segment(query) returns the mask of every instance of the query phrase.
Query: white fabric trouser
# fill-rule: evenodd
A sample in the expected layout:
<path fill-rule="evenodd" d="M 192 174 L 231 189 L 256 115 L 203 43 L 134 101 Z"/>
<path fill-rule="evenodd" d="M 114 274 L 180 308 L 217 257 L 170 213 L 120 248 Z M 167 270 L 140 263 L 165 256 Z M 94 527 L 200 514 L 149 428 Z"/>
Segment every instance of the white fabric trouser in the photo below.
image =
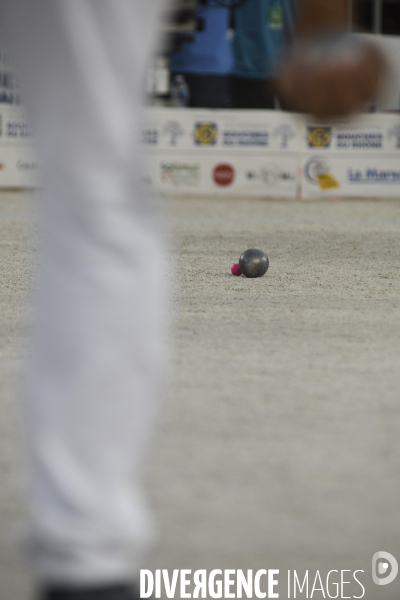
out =
<path fill-rule="evenodd" d="M 142 189 L 140 151 L 137 147 L 139 118 L 146 62 L 155 40 L 160 0 L 0 0 L 0 20 L 11 45 L 36 137 L 42 172 L 42 222 L 43 264 L 41 270 L 38 323 L 28 401 L 28 412 L 32 483 L 32 513 L 31 556 L 37 576 L 47 582 L 77 585 L 110 583 L 130 578 L 153 529 L 140 495 L 139 473 L 143 454 L 158 408 L 158 387 L 161 362 L 162 295 L 162 251 L 154 205 Z"/>

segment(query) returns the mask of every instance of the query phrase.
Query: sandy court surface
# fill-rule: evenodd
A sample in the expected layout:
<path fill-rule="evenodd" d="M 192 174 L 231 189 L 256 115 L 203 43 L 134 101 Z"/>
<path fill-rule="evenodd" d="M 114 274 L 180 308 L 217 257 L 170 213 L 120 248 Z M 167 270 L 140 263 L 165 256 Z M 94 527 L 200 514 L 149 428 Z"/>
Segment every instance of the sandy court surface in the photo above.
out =
<path fill-rule="evenodd" d="M 400 598 L 400 576 L 392 585 L 376 587 L 371 583 L 371 557 L 380 549 L 400 557 L 400 349 L 400 201 L 371 201 L 311 202 L 180 198 L 167 200 L 167 222 L 172 232 L 171 271 L 173 301 L 170 310 L 174 324 L 173 365 L 169 392 L 147 478 L 150 495 L 159 520 L 160 538 L 145 565 L 149 568 L 295 569 L 326 574 L 330 569 L 365 569 L 361 579 L 366 588 L 366 598 L 394 600 Z M 28 226 L 29 196 L 14 193 L 0 195 L 1 257 L 0 369 L 2 382 L 0 430 L 0 599 L 27 600 L 27 576 L 15 551 L 14 532 L 25 510 L 19 498 L 21 463 L 20 421 L 16 387 L 21 378 L 22 360 L 28 329 L 23 314 L 23 300 L 29 287 L 33 250 Z M 264 279 L 252 280 L 230 276 L 230 267 L 247 247 L 260 247 L 270 256 L 270 268 Z M 347 596 L 360 595 L 361 587 L 346 586 Z M 281 598 L 287 598 L 284 584 L 279 589 Z M 319 591 L 312 598 L 323 598 Z"/>
<path fill-rule="evenodd" d="M 23 479 L 23 434 L 20 397 L 20 392 L 22 385 L 23 361 L 25 356 L 28 333 L 26 302 L 32 282 L 32 268 L 35 253 L 32 245 L 33 231 L 30 218 L 31 206 L 31 195 L 14 192 L 7 193 L 2 191 L 0 195 L 0 257 L 1 261 L 0 276 L 0 600 L 28 600 L 28 577 L 18 551 L 18 546 L 22 531 L 23 516 L 26 512 L 22 499 Z"/>

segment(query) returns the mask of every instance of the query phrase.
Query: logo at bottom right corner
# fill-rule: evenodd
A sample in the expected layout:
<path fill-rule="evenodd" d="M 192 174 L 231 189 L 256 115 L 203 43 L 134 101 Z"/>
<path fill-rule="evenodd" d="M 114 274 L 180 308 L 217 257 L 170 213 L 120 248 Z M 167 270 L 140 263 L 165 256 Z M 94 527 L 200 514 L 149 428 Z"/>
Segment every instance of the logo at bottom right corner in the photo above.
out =
<path fill-rule="evenodd" d="M 372 574 L 373 582 L 378 585 L 387 585 L 393 582 L 398 573 L 398 563 L 395 557 L 390 553 L 383 551 L 379 551 L 374 554 L 372 560 Z"/>
<path fill-rule="evenodd" d="M 339 188 L 340 184 L 332 172 L 332 167 L 330 161 L 324 156 L 312 156 L 307 162 L 304 167 L 305 178 L 314 185 L 318 185 L 320 189 L 324 191 Z"/>

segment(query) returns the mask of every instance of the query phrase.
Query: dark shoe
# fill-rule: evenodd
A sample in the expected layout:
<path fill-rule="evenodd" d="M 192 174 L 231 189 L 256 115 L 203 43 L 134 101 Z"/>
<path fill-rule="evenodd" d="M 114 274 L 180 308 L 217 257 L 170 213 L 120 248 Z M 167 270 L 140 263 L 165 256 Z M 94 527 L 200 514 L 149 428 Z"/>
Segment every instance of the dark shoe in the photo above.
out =
<path fill-rule="evenodd" d="M 50 588 L 43 593 L 40 600 L 139 600 L 140 595 L 129 586 L 123 585 L 113 585 L 115 586 L 101 587 L 67 588 Z"/>

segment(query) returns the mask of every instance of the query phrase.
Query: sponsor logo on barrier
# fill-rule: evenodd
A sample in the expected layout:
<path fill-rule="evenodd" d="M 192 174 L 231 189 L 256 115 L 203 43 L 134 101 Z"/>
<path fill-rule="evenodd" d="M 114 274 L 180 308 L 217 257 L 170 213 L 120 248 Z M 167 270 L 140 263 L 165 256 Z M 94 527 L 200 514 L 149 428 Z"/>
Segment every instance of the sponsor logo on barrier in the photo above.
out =
<path fill-rule="evenodd" d="M 32 130 L 29 124 L 25 122 L 14 121 L 12 122 L 6 122 L 6 137 L 9 138 L 24 138 L 22 139 L 32 138 L 33 136 Z"/>
<path fill-rule="evenodd" d="M 141 131 L 141 138 L 140 140 L 141 144 L 149 146 L 154 146 L 158 144 L 158 140 L 159 134 L 158 130 L 154 128 L 150 128 Z"/>
<path fill-rule="evenodd" d="M 314 185 L 318 185 L 321 190 L 328 190 L 341 187 L 339 183 L 332 173 L 332 169 L 330 161 L 324 156 L 314 156 L 307 161 L 304 168 L 304 172 L 306 179 Z"/>
<path fill-rule="evenodd" d="M 368 149 L 375 150 L 383 147 L 383 134 L 379 132 L 349 132 L 345 133 L 337 133 L 337 148 L 342 149 Z"/>
<path fill-rule="evenodd" d="M 162 162 L 160 166 L 160 178 L 163 183 L 178 187 L 182 186 L 197 187 L 200 183 L 201 172 L 199 163 L 192 163 L 192 164 L 177 162 Z"/>
<path fill-rule="evenodd" d="M 22 160 L 18 160 L 16 164 L 16 167 L 18 171 L 36 171 L 40 168 L 38 162 L 34 161 Z"/>
<path fill-rule="evenodd" d="M 234 168 L 229 164 L 225 163 L 221 163 L 214 168 L 213 173 L 213 179 L 216 184 L 220 186 L 228 186 L 232 184 L 234 180 L 235 174 Z"/>
<path fill-rule="evenodd" d="M 368 167 L 363 170 L 350 168 L 348 170 L 348 180 L 354 184 L 372 184 L 376 183 L 381 184 L 385 183 L 390 184 L 400 184 L 400 170 L 383 169 L 379 169 L 375 167 Z"/>
<path fill-rule="evenodd" d="M 307 127 L 307 136 L 308 146 L 312 148 L 329 148 L 332 140 L 332 127 Z"/>
<path fill-rule="evenodd" d="M 388 130 L 388 133 L 389 139 L 394 138 L 395 138 L 396 145 L 396 149 L 400 149 L 400 124 L 399 124 Z"/>
<path fill-rule="evenodd" d="M 266 185 L 271 186 L 271 187 L 276 185 L 280 182 L 294 181 L 295 175 L 292 173 L 283 170 L 280 166 L 276 164 L 271 162 L 264 165 L 258 171 L 250 170 L 246 172 L 246 179 L 250 181 L 260 181 Z"/>
<path fill-rule="evenodd" d="M 296 130 L 292 125 L 283 123 L 274 129 L 273 136 L 280 139 L 280 147 L 283 149 L 287 148 L 290 140 L 296 137 Z"/>
<path fill-rule="evenodd" d="M 195 124 L 194 135 L 194 141 L 196 145 L 208 146 L 209 145 L 215 145 L 217 141 L 218 131 L 217 124 L 213 122 L 199 122 Z"/>
<path fill-rule="evenodd" d="M 223 144 L 227 146 L 260 146 L 264 147 L 268 146 L 269 142 L 269 132 L 265 131 L 260 131 L 244 130 L 240 131 L 231 130 L 223 132 Z"/>
<path fill-rule="evenodd" d="M 179 121 L 170 121 L 163 127 L 162 134 L 169 137 L 169 142 L 170 146 L 176 146 L 179 138 L 184 135 L 185 132 Z"/>

